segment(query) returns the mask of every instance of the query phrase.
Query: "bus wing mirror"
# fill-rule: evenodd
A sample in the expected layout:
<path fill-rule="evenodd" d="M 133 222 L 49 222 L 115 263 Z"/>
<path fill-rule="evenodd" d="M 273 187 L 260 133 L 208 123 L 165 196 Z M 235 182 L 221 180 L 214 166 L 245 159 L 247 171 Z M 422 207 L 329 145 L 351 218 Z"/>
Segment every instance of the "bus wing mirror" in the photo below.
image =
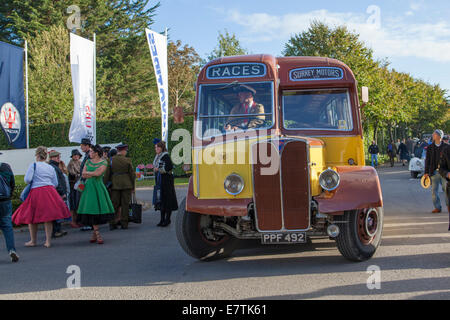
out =
<path fill-rule="evenodd" d="M 362 96 L 361 96 L 362 98 L 363 106 L 367 104 L 369 101 L 369 88 L 367 87 L 362 87 Z"/>
<path fill-rule="evenodd" d="M 175 124 L 179 124 L 184 123 L 184 117 L 187 116 L 194 116 L 197 114 L 194 112 L 189 112 L 185 113 L 183 109 L 183 107 L 174 107 L 173 114 L 174 118 L 174 122 Z"/>
<path fill-rule="evenodd" d="M 174 123 L 179 124 L 184 123 L 184 112 L 182 107 L 175 107 L 174 110 Z"/>

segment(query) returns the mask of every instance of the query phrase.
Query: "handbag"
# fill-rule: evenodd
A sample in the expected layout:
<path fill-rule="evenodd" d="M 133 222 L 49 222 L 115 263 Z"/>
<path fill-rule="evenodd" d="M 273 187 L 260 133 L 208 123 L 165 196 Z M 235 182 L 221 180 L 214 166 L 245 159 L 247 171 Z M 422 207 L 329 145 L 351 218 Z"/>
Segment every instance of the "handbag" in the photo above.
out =
<path fill-rule="evenodd" d="M 34 170 L 32 179 L 30 183 L 25 187 L 20 196 L 20 200 L 23 202 L 25 202 L 26 199 L 31 191 L 31 188 L 33 183 L 34 177 L 36 170 L 36 163 L 34 163 Z"/>
<path fill-rule="evenodd" d="M 81 179 L 77 181 L 74 186 L 74 189 L 80 192 L 83 192 L 85 188 L 85 184 Z"/>
<path fill-rule="evenodd" d="M 132 198 L 132 200 L 129 206 L 129 222 L 140 224 L 142 223 L 142 205 L 137 202 L 136 198 L 135 193 L 133 193 Z"/>

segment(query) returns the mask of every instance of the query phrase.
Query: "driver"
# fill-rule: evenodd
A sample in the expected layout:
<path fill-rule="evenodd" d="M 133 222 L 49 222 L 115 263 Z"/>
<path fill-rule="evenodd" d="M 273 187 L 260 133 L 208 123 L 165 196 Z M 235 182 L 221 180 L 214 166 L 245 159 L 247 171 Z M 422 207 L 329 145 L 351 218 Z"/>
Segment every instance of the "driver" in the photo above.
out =
<path fill-rule="evenodd" d="M 254 97 L 256 93 L 256 90 L 250 87 L 245 85 L 240 85 L 238 92 L 238 96 L 240 103 L 234 106 L 231 111 L 230 115 L 259 114 L 264 114 L 264 106 L 255 102 Z M 224 129 L 228 131 L 232 130 L 236 130 L 240 128 L 252 129 L 260 127 L 264 124 L 265 116 L 261 115 L 256 117 L 248 118 L 242 118 L 230 117 L 227 122 Z"/>

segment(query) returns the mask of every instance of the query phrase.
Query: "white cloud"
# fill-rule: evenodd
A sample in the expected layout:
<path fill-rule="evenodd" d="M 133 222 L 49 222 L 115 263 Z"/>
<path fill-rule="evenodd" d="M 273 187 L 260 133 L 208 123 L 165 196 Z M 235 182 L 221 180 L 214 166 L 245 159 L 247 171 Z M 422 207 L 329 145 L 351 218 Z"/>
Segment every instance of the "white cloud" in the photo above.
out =
<path fill-rule="evenodd" d="M 318 10 L 305 13 L 292 13 L 278 16 L 267 13 L 260 13 L 244 14 L 232 9 L 226 13 L 229 20 L 241 26 L 244 30 L 240 35 L 242 41 L 249 43 L 279 41 L 286 41 L 292 35 L 307 30 L 312 20 L 322 21 L 332 26 L 345 25 L 351 30 L 360 34 L 360 38 L 373 48 L 377 57 L 412 57 L 423 58 L 441 62 L 450 62 L 450 23 L 446 21 L 437 21 L 430 23 L 407 23 L 405 16 L 382 19 L 380 27 L 368 22 L 370 14 L 347 13 L 331 12 L 327 10 Z M 420 3 L 414 3 L 410 6 L 413 10 L 420 8 Z"/>

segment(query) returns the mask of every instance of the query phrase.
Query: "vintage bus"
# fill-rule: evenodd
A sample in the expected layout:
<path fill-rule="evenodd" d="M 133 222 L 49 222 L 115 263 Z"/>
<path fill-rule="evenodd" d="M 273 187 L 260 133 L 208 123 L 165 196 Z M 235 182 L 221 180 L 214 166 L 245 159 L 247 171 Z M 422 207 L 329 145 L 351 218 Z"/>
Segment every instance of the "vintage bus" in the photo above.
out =
<path fill-rule="evenodd" d="M 361 117 L 357 83 L 351 70 L 343 63 L 334 59 L 315 57 L 287 57 L 277 58 L 270 55 L 249 55 L 222 58 L 209 62 L 200 72 L 196 86 L 195 124 L 193 129 L 192 170 L 187 196 L 180 205 L 176 223 L 177 237 L 182 248 L 193 257 L 206 261 L 228 257 L 242 240 L 260 239 L 262 244 L 298 244 L 325 237 L 335 241 L 341 254 L 350 261 L 364 261 L 372 257 L 380 245 L 383 227 L 383 205 L 381 189 L 377 172 L 371 167 L 365 166 Z M 368 89 L 363 87 L 362 102 L 368 102 Z"/>

